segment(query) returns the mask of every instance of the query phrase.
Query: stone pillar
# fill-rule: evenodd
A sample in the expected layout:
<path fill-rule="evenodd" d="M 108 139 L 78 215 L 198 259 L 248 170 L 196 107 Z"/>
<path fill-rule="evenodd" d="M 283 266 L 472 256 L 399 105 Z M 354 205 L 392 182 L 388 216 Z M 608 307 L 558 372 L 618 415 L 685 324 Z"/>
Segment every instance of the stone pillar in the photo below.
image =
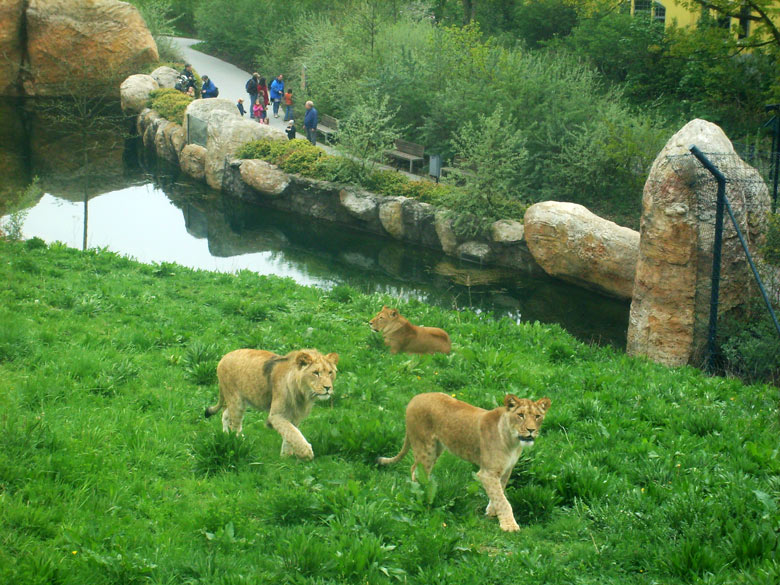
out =
<path fill-rule="evenodd" d="M 752 254 L 764 236 L 770 201 L 768 191 L 758 172 L 739 158 L 729 140 L 719 127 L 706 121 L 697 119 L 690 122 L 669 140 L 654 162 L 644 188 L 639 251 L 628 330 L 627 352 L 631 355 L 644 355 L 655 361 L 669 365 L 701 364 L 706 348 L 709 316 L 717 183 L 690 153 L 689 146 L 696 145 L 728 178 L 726 194 Z M 732 223 L 725 214 L 721 272 L 719 316 L 745 303 L 754 287 L 752 274 Z"/>

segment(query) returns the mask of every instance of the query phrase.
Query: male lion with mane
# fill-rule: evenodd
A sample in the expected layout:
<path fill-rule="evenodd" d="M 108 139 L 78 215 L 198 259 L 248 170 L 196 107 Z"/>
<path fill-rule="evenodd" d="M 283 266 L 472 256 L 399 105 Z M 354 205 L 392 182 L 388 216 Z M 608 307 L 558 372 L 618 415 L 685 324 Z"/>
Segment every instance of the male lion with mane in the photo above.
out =
<path fill-rule="evenodd" d="M 451 347 L 450 336 L 443 330 L 439 328 L 418 326 L 414 325 L 401 315 L 397 309 L 383 306 L 382 310 L 368 323 L 373 331 L 381 332 L 385 343 L 393 354 L 400 352 L 422 354 L 439 352 L 449 354 Z"/>
<path fill-rule="evenodd" d="M 337 353 L 324 355 L 315 349 L 296 350 L 281 356 L 265 350 L 239 349 L 226 354 L 217 365 L 217 374 L 219 382 L 219 400 L 216 405 L 206 408 L 205 417 L 210 417 L 224 407 L 222 418 L 223 431 L 241 433 L 244 414 L 247 406 L 270 412 L 265 425 L 276 430 L 283 438 L 281 455 L 295 455 L 304 459 L 313 459 L 313 449 L 296 426 L 310 413 L 314 401 L 327 400 L 331 396 L 339 358 Z"/>
<path fill-rule="evenodd" d="M 418 463 L 429 474 L 444 448 L 456 455 L 479 466 L 478 476 L 489 498 L 486 515 L 497 516 L 502 530 L 515 531 L 520 530 L 504 491 L 512 470 L 524 447 L 532 446 L 551 403 L 549 397 L 534 401 L 507 394 L 503 406 L 489 411 L 455 399 L 443 393 L 423 393 L 412 398 L 406 409 L 406 435 L 401 451 L 393 458 L 377 458 L 377 463 L 383 465 L 395 463 L 403 458 L 411 446 L 415 460 L 411 470 L 413 482 Z"/>

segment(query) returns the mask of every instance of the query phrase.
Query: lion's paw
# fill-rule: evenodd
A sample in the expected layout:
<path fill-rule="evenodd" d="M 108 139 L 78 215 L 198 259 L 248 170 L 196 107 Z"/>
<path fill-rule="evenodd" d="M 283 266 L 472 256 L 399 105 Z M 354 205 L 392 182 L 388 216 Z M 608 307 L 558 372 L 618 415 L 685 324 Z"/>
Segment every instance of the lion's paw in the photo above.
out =
<path fill-rule="evenodd" d="M 313 450 L 310 444 L 307 444 L 303 447 L 302 447 L 299 453 L 299 458 L 307 460 L 313 460 L 314 456 Z"/>
<path fill-rule="evenodd" d="M 486 508 L 485 513 L 486 516 L 491 517 L 497 516 L 497 513 L 494 506 L 493 505 L 491 501 Z"/>

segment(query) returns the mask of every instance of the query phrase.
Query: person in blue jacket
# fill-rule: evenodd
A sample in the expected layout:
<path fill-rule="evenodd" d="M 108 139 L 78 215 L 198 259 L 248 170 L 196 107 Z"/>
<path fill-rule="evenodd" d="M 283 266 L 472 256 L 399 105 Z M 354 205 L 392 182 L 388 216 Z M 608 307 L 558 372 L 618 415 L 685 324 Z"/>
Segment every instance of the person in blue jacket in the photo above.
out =
<path fill-rule="evenodd" d="M 211 79 L 205 74 L 202 78 L 203 82 L 201 92 L 203 98 L 213 98 L 218 96 L 218 90 Z"/>
<path fill-rule="evenodd" d="M 284 92 L 284 86 L 283 75 L 279 74 L 276 79 L 273 80 L 269 88 L 271 101 L 273 105 L 274 118 L 278 118 L 278 111 Z"/>
<path fill-rule="evenodd" d="M 318 113 L 311 100 L 305 103 L 306 113 L 304 119 L 304 126 L 307 138 L 312 145 L 316 145 L 316 134 L 318 122 Z"/>

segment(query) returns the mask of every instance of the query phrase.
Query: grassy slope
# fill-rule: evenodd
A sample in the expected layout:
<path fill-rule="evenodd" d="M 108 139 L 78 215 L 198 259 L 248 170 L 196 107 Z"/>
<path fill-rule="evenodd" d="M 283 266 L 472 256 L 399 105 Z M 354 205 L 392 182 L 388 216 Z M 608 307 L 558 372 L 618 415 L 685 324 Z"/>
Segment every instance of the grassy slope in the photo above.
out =
<path fill-rule="evenodd" d="M 361 295 L 343 286 L 329 293 L 246 272 L 227 276 L 168 265 L 144 266 L 110 253 L 0 244 L 0 354 L 0 510 L 0 583 L 346 583 L 506 583 L 524 580 L 546 583 L 776 583 L 780 578 L 777 556 L 779 479 L 777 389 L 706 376 L 691 368 L 669 369 L 577 342 L 557 327 L 502 321 L 410 303 L 401 308 L 414 321 L 447 328 L 456 348 L 451 356 L 390 356 L 365 323 L 390 298 Z M 402 442 L 404 404 L 416 393 L 436 389 L 489 408 L 508 391 L 535 398 L 547 395 L 554 401 L 536 448 L 522 457 L 507 490 L 522 531 L 507 535 L 482 514 L 487 501 L 471 466 L 445 453 L 427 484 L 409 483 L 410 456 L 394 468 L 378 470 L 371 463 L 376 456 L 394 454 Z M 222 353 L 246 345 L 283 352 L 303 346 L 341 353 L 333 406 L 318 405 L 301 427 L 316 451 L 313 463 L 279 459 L 280 437 L 264 426 L 264 414 L 248 412 L 243 439 L 221 434 L 219 418 L 203 419 L 203 408 L 216 400 L 214 368 Z"/>

